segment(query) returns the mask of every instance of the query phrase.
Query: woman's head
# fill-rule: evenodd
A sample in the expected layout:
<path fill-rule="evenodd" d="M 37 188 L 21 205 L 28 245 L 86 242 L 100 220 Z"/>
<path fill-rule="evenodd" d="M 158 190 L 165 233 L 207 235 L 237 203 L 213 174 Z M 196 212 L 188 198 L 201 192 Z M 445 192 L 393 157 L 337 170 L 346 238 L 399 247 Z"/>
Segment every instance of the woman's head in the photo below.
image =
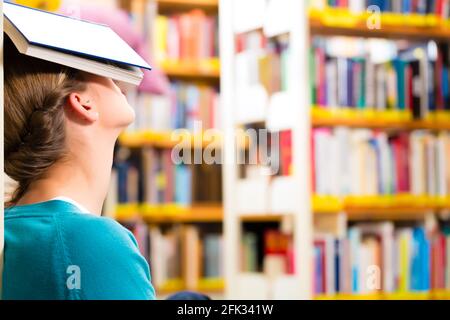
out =
<path fill-rule="evenodd" d="M 32 182 L 43 178 L 54 164 L 71 156 L 79 146 L 94 138 L 101 140 L 96 143 L 101 144 L 102 137 L 110 136 L 115 137 L 134 120 L 134 113 L 118 86 L 110 79 L 92 75 L 59 65 L 20 54 L 9 39 L 5 37 L 4 49 L 5 103 L 5 131 L 4 135 L 5 159 L 5 173 L 20 184 L 9 205 L 14 204 L 24 195 Z"/>

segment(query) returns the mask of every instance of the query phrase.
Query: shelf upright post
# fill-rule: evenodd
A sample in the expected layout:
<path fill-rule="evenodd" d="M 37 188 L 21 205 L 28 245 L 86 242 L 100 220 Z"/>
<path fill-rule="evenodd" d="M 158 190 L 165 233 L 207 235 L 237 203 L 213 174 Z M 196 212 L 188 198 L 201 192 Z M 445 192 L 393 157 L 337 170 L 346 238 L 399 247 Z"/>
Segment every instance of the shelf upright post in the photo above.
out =
<path fill-rule="evenodd" d="M 293 215 L 292 226 L 294 240 L 295 262 L 295 275 L 287 277 L 291 290 L 287 294 L 289 299 L 312 299 L 312 252 L 313 236 L 310 181 L 310 134 L 311 122 L 310 117 L 309 66 L 308 62 L 309 40 L 308 6 L 306 1 L 288 0 L 283 5 L 289 5 L 289 14 L 293 15 L 287 18 L 292 22 L 289 30 L 290 44 L 289 87 L 288 92 L 290 113 L 293 120 L 291 124 L 293 145 L 292 144 L 294 173 L 291 177 L 294 182 L 290 196 L 295 198 L 295 204 L 286 215 Z M 234 21 L 238 1 L 220 0 L 219 10 L 220 22 L 221 66 L 221 96 L 224 136 L 224 162 L 223 169 L 224 213 L 225 261 L 226 297 L 234 299 L 239 297 L 240 261 L 241 221 L 237 210 L 238 206 L 237 199 L 238 169 L 236 161 L 236 146 L 233 137 L 236 127 L 236 89 L 234 85 L 236 77 L 235 62 Z M 274 296 L 272 291 L 269 295 Z"/>
<path fill-rule="evenodd" d="M 294 123 L 292 136 L 293 164 L 294 170 L 293 177 L 295 185 L 294 191 L 297 200 L 294 215 L 294 241 L 296 278 L 298 278 L 299 286 L 298 299 L 308 300 L 313 298 L 313 249 L 313 222 L 311 184 L 310 142 L 311 128 L 310 85 L 308 55 L 310 43 L 309 38 L 308 1 L 291 0 L 292 21 L 290 43 L 291 56 L 289 78 L 289 84 L 294 87 L 290 92 L 292 103 L 295 108 L 293 112 Z"/>
<path fill-rule="evenodd" d="M 234 57 L 235 48 L 234 45 L 233 22 L 233 9 L 234 1 L 226 0 L 219 0 L 219 35 L 221 66 L 221 108 L 223 137 L 222 160 L 223 179 L 224 233 L 224 249 L 225 277 L 226 281 L 225 292 L 226 299 L 236 297 L 237 291 L 236 283 L 239 270 L 239 239 L 240 227 L 235 204 L 235 187 L 237 183 L 238 175 L 237 177 L 236 149 L 234 135 L 234 105 L 233 101 Z"/>

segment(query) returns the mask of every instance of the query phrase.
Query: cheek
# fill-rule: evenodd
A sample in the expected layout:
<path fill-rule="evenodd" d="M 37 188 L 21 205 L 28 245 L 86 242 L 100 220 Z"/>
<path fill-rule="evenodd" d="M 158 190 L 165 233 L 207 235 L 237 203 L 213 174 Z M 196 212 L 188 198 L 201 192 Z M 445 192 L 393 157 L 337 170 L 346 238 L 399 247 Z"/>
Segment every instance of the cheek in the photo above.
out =
<path fill-rule="evenodd" d="M 103 108 L 100 111 L 102 124 L 106 127 L 113 128 L 120 128 L 129 126 L 133 122 L 135 118 L 135 114 L 134 110 L 123 96 L 120 96 L 115 99 L 111 99 L 107 102 L 102 104 Z"/>

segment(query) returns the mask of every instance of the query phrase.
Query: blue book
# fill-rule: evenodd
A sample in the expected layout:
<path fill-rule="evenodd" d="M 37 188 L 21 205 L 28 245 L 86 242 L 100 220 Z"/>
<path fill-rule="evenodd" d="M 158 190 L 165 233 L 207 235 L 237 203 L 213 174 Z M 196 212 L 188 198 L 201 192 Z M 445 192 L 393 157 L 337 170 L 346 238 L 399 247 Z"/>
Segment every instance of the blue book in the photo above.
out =
<path fill-rule="evenodd" d="M 204 250 L 203 254 L 204 278 L 218 278 L 222 277 L 220 265 L 221 261 L 220 256 L 220 248 L 221 236 L 217 234 L 212 234 L 204 236 Z"/>
<path fill-rule="evenodd" d="M 382 164 L 381 153 L 379 143 L 377 139 L 373 138 L 372 138 L 370 139 L 369 140 L 369 146 L 375 151 L 376 157 L 376 169 L 378 173 L 382 172 L 381 162 Z M 378 179 L 378 183 L 377 187 L 380 194 L 386 194 L 387 192 L 383 179 Z"/>
<path fill-rule="evenodd" d="M 322 276 L 323 269 L 322 260 L 322 251 L 320 247 L 316 246 L 314 248 L 315 268 L 315 274 L 314 279 L 315 279 L 314 283 L 315 287 L 315 292 L 316 294 L 320 294 L 324 293 L 322 289 L 323 287 L 323 281 L 325 281 Z"/>
<path fill-rule="evenodd" d="M 355 227 L 349 228 L 348 235 L 350 244 L 351 258 L 352 293 L 356 294 L 360 293 L 360 286 L 363 284 L 360 284 L 360 251 L 361 233 L 359 229 Z"/>
<path fill-rule="evenodd" d="M 186 128 L 190 130 L 194 130 L 195 128 L 195 122 L 197 118 L 196 117 L 200 112 L 199 108 L 200 106 L 200 92 L 198 87 L 194 85 L 188 85 L 186 89 Z"/>
<path fill-rule="evenodd" d="M 428 80 L 428 110 L 430 111 L 434 111 L 436 110 L 436 106 L 435 91 L 434 92 L 435 84 L 435 62 L 427 62 L 428 64 L 428 73 L 429 71 Z"/>
<path fill-rule="evenodd" d="M 389 5 L 389 1 L 385 0 L 369 0 L 368 2 L 368 6 L 375 6 L 379 7 L 382 12 L 384 12 L 388 11 Z"/>
<path fill-rule="evenodd" d="M 408 14 L 412 12 L 412 1 L 410 0 L 401 0 L 403 1 L 402 4 L 402 13 L 404 14 Z"/>
<path fill-rule="evenodd" d="M 354 94 L 354 80 L 353 67 L 354 63 L 352 59 L 348 59 L 347 64 L 347 97 L 346 102 L 347 106 L 351 107 L 355 107 Z"/>
<path fill-rule="evenodd" d="M 341 290 L 340 278 L 341 268 L 341 258 L 342 254 L 341 245 L 341 241 L 337 239 L 335 241 L 335 289 L 338 294 Z"/>
<path fill-rule="evenodd" d="M 393 60 L 393 64 L 397 75 L 397 86 L 398 98 L 397 105 L 396 107 L 400 110 L 405 110 L 406 108 L 406 81 L 405 72 L 407 64 L 407 62 L 403 60 L 399 59 Z"/>
<path fill-rule="evenodd" d="M 450 110 L 450 73 L 449 69 L 444 68 L 442 72 L 442 85 L 444 101 L 444 105 L 445 110 Z"/>
<path fill-rule="evenodd" d="M 421 260 L 420 251 L 420 232 L 416 227 L 413 231 L 413 239 L 411 249 L 411 262 L 410 269 L 411 267 L 410 273 L 411 277 L 410 282 L 410 291 L 419 291 L 421 286 L 421 263 L 420 258 Z"/>
<path fill-rule="evenodd" d="M 4 1 L 3 5 L 4 17 L 4 30 L 19 52 L 23 54 L 105 77 L 122 82 L 137 85 L 142 81 L 143 75 L 141 68 L 151 70 L 150 65 L 141 57 L 122 39 L 108 26 L 94 23 L 26 7 Z"/>
<path fill-rule="evenodd" d="M 424 227 L 420 228 L 415 228 L 413 231 L 413 244 L 412 249 L 411 272 L 411 282 L 410 286 L 412 291 L 428 291 L 430 288 L 430 267 L 429 269 L 430 261 L 430 245 L 425 232 Z"/>
<path fill-rule="evenodd" d="M 128 176 L 129 164 L 126 162 L 119 162 L 115 164 L 115 167 L 117 171 L 118 179 L 118 202 L 121 203 L 127 203 L 128 201 L 128 183 L 127 185 Z"/>
<path fill-rule="evenodd" d="M 177 204 L 189 206 L 192 202 L 192 173 L 191 169 L 187 166 L 183 165 L 177 165 L 175 168 L 175 201 Z"/>

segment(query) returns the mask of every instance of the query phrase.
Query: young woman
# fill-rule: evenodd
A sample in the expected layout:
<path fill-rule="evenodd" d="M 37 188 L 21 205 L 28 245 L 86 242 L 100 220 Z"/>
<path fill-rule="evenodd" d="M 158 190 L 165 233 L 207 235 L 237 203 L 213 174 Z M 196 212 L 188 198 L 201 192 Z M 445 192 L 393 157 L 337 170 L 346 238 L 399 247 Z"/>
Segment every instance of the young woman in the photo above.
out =
<path fill-rule="evenodd" d="M 2 299 L 155 299 L 155 293 L 151 283 L 149 266 L 140 254 L 133 235 L 113 220 L 101 217 L 102 205 L 107 192 L 112 165 L 114 145 L 121 131 L 134 120 L 134 113 L 118 85 L 110 79 L 89 74 L 20 54 L 9 39 L 5 37 L 4 50 L 5 94 L 5 173 L 20 184 L 5 209 L 5 249 Z"/>

